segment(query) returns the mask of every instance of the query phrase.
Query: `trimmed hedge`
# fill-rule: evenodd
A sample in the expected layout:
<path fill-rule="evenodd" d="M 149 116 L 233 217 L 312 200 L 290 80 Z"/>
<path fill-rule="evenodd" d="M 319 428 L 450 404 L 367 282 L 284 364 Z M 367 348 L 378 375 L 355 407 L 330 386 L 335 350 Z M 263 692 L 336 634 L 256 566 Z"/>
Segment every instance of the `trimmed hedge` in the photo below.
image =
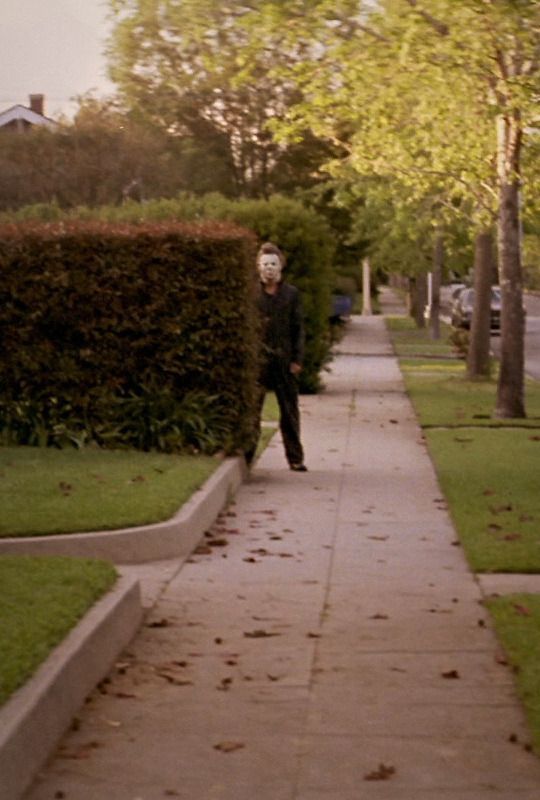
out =
<path fill-rule="evenodd" d="M 321 388 L 321 372 L 329 360 L 332 337 L 329 321 L 332 311 L 332 292 L 335 280 L 333 264 L 336 236 L 323 216 L 299 201 L 275 194 L 267 200 L 241 200 L 229 199 L 217 193 L 200 196 L 184 193 L 175 198 L 155 200 L 142 203 L 131 201 L 119 206 L 105 206 L 97 208 L 78 208 L 70 212 L 62 212 L 58 207 L 30 206 L 15 212 L 15 218 L 20 220 L 54 218 L 60 213 L 66 219 L 73 218 L 103 221 L 116 224 L 121 223 L 142 224 L 152 222 L 161 223 L 172 221 L 228 220 L 254 231 L 260 241 L 270 240 L 279 246 L 288 259 L 284 278 L 296 285 L 301 292 L 305 316 L 306 342 L 304 368 L 300 376 L 300 389 L 304 392 L 314 392 Z"/>
<path fill-rule="evenodd" d="M 6 444 L 62 445 L 66 442 L 173 452 L 190 450 L 235 452 L 249 447 L 253 433 L 253 400 L 257 369 L 258 334 L 253 302 L 255 238 L 248 232 L 222 222 L 209 225 L 163 224 L 123 225 L 98 222 L 0 225 L 0 438 Z"/>

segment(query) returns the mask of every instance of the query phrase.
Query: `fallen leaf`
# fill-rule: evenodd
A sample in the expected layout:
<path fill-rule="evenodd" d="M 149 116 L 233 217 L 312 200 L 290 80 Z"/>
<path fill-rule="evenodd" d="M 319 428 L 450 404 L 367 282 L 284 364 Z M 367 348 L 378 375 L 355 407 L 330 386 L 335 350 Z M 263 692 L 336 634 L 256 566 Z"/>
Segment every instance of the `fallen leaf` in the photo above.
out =
<path fill-rule="evenodd" d="M 94 740 L 83 744 L 73 751 L 65 750 L 60 749 L 59 754 L 61 758 L 78 760 L 79 759 L 86 759 L 90 757 L 93 750 L 97 749 L 101 746 L 100 742 Z"/>
<path fill-rule="evenodd" d="M 220 683 L 216 688 L 221 691 L 228 691 L 233 681 L 232 677 L 227 677 L 222 679 Z"/>
<path fill-rule="evenodd" d="M 379 541 L 384 541 L 388 540 L 389 537 L 387 536 L 378 536 L 374 535 L 372 536 L 368 536 L 367 538 L 372 540 Z"/>
<path fill-rule="evenodd" d="M 131 479 L 130 483 L 138 483 L 145 482 L 146 480 L 146 478 L 142 475 L 138 475 Z"/>
<path fill-rule="evenodd" d="M 377 769 L 369 773 L 364 776 L 364 780 L 369 781 L 387 780 L 391 778 L 396 772 L 395 767 L 381 763 Z"/>
<path fill-rule="evenodd" d="M 228 545 L 229 543 L 227 539 L 223 538 L 217 538 L 215 539 L 210 539 L 208 542 L 209 547 L 223 547 Z"/>
<path fill-rule="evenodd" d="M 489 506 L 489 511 L 493 514 L 497 514 L 513 510 L 513 505 L 509 503 L 507 504 L 496 507 Z"/>
<path fill-rule="evenodd" d="M 168 627 L 170 624 L 169 620 L 165 618 L 161 618 L 163 619 L 147 623 L 146 627 L 153 628 L 161 628 Z"/>
<path fill-rule="evenodd" d="M 251 557 L 245 557 L 247 558 L 243 558 L 243 561 L 247 563 L 259 563 L 255 558 Z"/>
<path fill-rule="evenodd" d="M 532 614 L 531 613 L 530 609 L 520 604 L 512 604 L 515 611 L 519 614 L 523 616 L 529 616 Z"/>
<path fill-rule="evenodd" d="M 275 632 L 269 632 L 265 630 L 261 629 L 255 629 L 254 631 L 248 632 L 244 632 L 244 638 L 263 638 L 268 637 L 279 636 L 282 634 Z"/>
<path fill-rule="evenodd" d="M 441 676 L 446 679 L 459 679 L 460 677 L 458 670 L 454 669 L 453 669 L 441 673 Z"/>
<path fill-rule="evenodd" d="M 308 638 L 321 638 L 321 634 L 320 633 L 308 632 L 307 635 Z"/>
<path fill-rule="evenodd" d="M 173 685 L 178 686 L 186 686 L 193 685 L 193 683 L 190 679 L 179 678 L 175 675 L 169 672 L 165 671 L 156 671 L 156 675 L 163 678 Z"/>
<path fill-rule="evenodd" d="M 517 533 L 508 533 L 502 537 L 504 541 L 516 541 L 522 538 L 521 534 Z"/>
<path fill-rule="evenodd" d="M 213 553 L 211 547 L 207 544 L 202 544 L 197 546 L 193 552 L 197 555 L 205 555 Z"/>
<path fill-rule="evenodd" d="M 370 617 L 370 619 L 377 620 L 387 620 L 389 619 L 388 615 L 380 613 L 376 613 Z"/>
<path fill-rule="evenodd" d="M 245 743 L 236 741 L 224 741 L 214 745 L 214 749 L 224 753 L 230 753 L 236 751 L 245 747 Z"/>

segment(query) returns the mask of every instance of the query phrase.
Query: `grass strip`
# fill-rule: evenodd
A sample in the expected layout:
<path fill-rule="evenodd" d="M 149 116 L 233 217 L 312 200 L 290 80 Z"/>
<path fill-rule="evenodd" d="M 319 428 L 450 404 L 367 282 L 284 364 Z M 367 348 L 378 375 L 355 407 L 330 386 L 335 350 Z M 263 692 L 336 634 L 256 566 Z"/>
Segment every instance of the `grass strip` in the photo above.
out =
<path fill-rule="evenodd" d="M 447 359 L 458 360 L 453 347 L 447 339 L 453 328 L 441 321 L 440 326 L 440 339 L 432 339 L 428 328 L 417 328 L 412 318 L 403 316 L 397 317 L 389 316 L 384 319 L 391 334 L 392 342 L 396 353 L 399 357 L 416 356 L 447 358 Z"/>
<path fill-rule="evenodd" d="M 502 597 L 490 598 L 485 603 L 492 616 L 497 634 L 506 652 L 507 657 L 515 672 L 518 692 L 524 706 L 532 736 L 532 745 L 535 752 L 540 756 L 540 595 L 528 594 L 515 594 Z"/>
<path fill-rule="evenodd" d="M 116 571 L 111 564 L 96 560 L 49 557 L 1 556 L 0 561 L 0 704 L 4 703 L 7 698 L 31 676 L 53 648 L 61 641 L 84 614 L 116 581 Z"/>
<path fill-rule="evenodd" d="M 94 530 L 109 530 L 126 526 L 136 526 L 169 519 L 222 462 L 217 458 L 206 456 L 174 455 L 125 451 L 85 450 L 23 447 L 2 447 L 0 451 L 0 486 L 3 498 L 0 537 L 57 534 Z"/>
<path fill-rule="evenodd" d="M 538 465 L 540 457 L 540 437 L 524 429 L 502 429 L 469 428 L 458 430 L 430 430 L 425 432 L 428 448 L 434 462 L 439 482 L 448 503 L 450 513 L 471 567 L 475 572 L 540 573 L 540 497 L 538 475 Z"/>

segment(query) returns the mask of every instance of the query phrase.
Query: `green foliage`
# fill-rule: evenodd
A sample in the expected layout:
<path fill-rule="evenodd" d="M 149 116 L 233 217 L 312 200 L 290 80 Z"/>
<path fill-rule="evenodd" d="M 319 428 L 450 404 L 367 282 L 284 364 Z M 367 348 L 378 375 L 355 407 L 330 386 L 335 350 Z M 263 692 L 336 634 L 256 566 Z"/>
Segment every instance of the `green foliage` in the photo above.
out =
<path fill-rule="evenodd" d="M 269 119 L 283 116 L 297 93 L 290 81 L 281 81 L 270 75 L 271 69 L 279 60 L 289 61 L 293 54 L 269 46 L 252 48 L 244 24 L 246 9 L 243 5 L 212 0 L 197 2 L 162 2 L 158 0 L 109 0 L 114 19 L 109 47 L 110 72 L 119 89 L 124 106 L 157 129 L 173 133 L 183 144 L 190 142 L 194 152 L 193 165 L 195 169 L 190 189 L 198 192 L 213 188 L 234 196 L 266 197 L 275 192 L 291 191 L 299 185 L 311 186 L 320 179 L 319 165 L 333 153 L 333 147 L 307 130 L 303 139 L 280 146 L 274 141 L 268 126 Z M 221 181 L 217 182 L 215 172 L 220 172 Z"/>
<path fill-rule="evenodd" d="M 200 450 L 206 452 L 243 450 L 252 435 L 254 387 L 257 373 L 257 325 L 252 299 L 255 240 L 247 233 L 224 223 L 193 227 L 173 223 L 134 226 L 68 222 L 48 225 L 6 226 L 2 231 L 0 247 L 0 327 L 4 344 L 1 355 L 0 436 L 4 443 L 61 445 L 68 441 L 78 445 L 91 441 L 108 447 L 135 447 L 167 451 Z"/>
<path fill-rule="evenodd" d="M 0 560 L 0 704 L 4 703 L 8 697 L 32 675 L 49 653 L 67 634 L 83 615 L 112 585 L 117 577 L 113 565 L 99 561 L 56 557 L 42 558 L 2 556 Z"/>

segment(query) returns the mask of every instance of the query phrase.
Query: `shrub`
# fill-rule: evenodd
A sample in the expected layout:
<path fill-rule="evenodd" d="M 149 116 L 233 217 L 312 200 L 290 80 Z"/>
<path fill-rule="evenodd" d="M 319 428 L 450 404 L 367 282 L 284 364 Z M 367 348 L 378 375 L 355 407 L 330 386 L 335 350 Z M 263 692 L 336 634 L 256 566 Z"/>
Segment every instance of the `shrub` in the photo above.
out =
<path fill-rule="evenodd" d="M 191 450 L 235 452 L 249 447 L 253 429 L 253 400 L 257 369 L 258 333 L 252 300 L 255 241 L 249 233 L 222 223 L 203 226 L 172 224 L 138 226 L 66 222 L 61 224 L 4 226 L 0 229 L 0 331 L 4 345 L 0 354 L 0 435 L 5 443 L 45 445 L 82 444 L 91 441 L 103 446 L 156 449 L 168 452 Z"/>

